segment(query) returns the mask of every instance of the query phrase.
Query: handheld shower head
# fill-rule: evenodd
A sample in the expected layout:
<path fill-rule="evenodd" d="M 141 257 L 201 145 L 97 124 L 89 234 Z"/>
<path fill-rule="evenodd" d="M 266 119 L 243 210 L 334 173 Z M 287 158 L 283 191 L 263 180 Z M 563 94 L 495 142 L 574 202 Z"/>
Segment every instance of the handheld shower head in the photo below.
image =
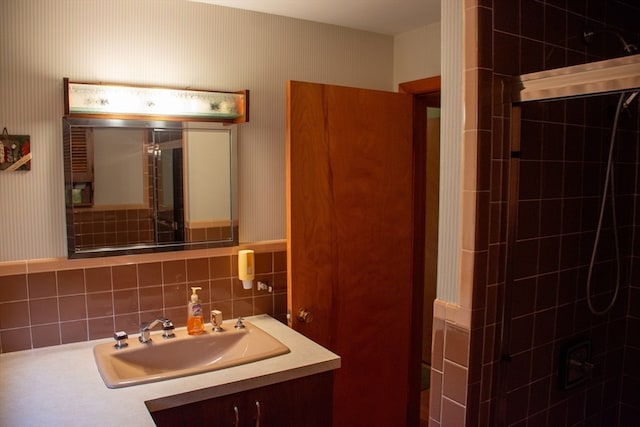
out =
<path fill-rule="evenodd" d="M 629 95 L 623 103 L 622 106 L 623 109 L 627 109 L 629 106 L 638 95 L 640 92 L 640 90 L 636 90 Z"/>

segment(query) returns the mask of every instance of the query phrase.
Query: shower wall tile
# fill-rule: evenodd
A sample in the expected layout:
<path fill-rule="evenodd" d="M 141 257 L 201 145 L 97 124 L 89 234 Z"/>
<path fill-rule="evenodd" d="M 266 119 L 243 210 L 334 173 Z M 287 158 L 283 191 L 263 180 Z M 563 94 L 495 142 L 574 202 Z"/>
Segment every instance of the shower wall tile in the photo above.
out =
<path fill-rule="evenodd" d="M 186 325 L 186 306 L 192 285 L 201 287 L 200 295 L 205 313 L 215 308 L 221 310 L 225 319 L 258 314 L 269 314 L 286 323 L 287 301 L 286 245 L 284 241 L 255 243 L 257 279 L 272 285 L 272 291 L 244 290 L 231 263 L 237 261 L 237 255 L 227 255 L 235 249 L 225 249 L 223 254 L 218 257 L 216 250 L 182 253 L 151 255 L 138 258 L 140 262 L 132 262 L 132 258 L 120 257 L 89 260 L 51 261 L 52 270 L 47 271 L 45 263 L 38 261 L 38 272 L 17 274 L 13 267 L 0 266 L 0 352 L 8 352 L 88 340 L 111 337 L 116 329 L 137 334 L 141 322 L 159 316 L 170 317 L 178 327 Z"/>
<path fill-rule="evenodd" d="M 465 124 L 465 190 L 472 194 L 483 190 L 476 171 L 489 170 L 489 215 L 475 218 L 475 225 L 465 229 L 475 235 L 467 237 L 465 258 L 476 261 L 472 268 L 487 270 L 461 273 L 474 281 L 462 289 L 473 292 L 473 310 L 485 316 L 470 332 L 470 343 L 483 342 L 481 352 L 474 344 L 469 363 L 469 390 L 481 389 L 479 406 L 467 400 L 465 425 L 484 419 L 488 425 L 622 425 L 634 415 L 631 399 L 621 395 L 619 390 L 639 379 L 622 368 L 630 346 L 629 325 L 640 316 L 640 293 L 640 268 L 634 254 L 640 251 L 635 225 L 640 219 L 637 200 L 640 178 L 638 173 L 639 119 L 621 126 L 623 144 L 616 150 L 619 205 L 627 212 L 619 217 L 622 248 L 626 255 L 622 268 L 623 276 L 630 277 L 630 288 L 620 290 L 619 301 L 607 316 L 592 316 L 588 311 L 584 286 L 598 216 L 599 198 L 605 185 L 601 179 L 608 154 L 611 114 L 616 99 L 597 98 L 521 105 L 520 133 L 525 141 L 520 148 L 519 210 L 516 248 L 512 274 L 515 280 L 506 287 L 507 211 L 511 119 L 510 104 L 501 87 L 504 77 L 623 55 L 614 36 L 586 45 L 581 38 L 585 21 L 594 29 L 609 28 L 620 32 L 637 45 L 640 35 L 637 25 L 628 18 L 640 15 L 640 6 L 631 1 L 523 0 L 470 0 L 465 3 L 467 19 L 465 41 L 465 84 L 466 102 L 465 112 L 474 114 Z M 557 390 L 558 361 L 561 345 L 580 334 L 593 340 L 597 379 L 587 385 L 570 391 Z M 500 413 L 497 391 L 500 386 L 499 367 L 503 366 L 500 336 L 503 308 L 511 309 L 511 344 L 514 351 L 506 379 L 510 392 L 505 421 L 494 417 Z M 492 153 L 489 159 L 477 155 L 483 143 L 479 135 L 486 125 L 485 114 L 491 116 L 488 129 Z M 593 292 L 604 292 L 595 299 L 595 304 L 606 304 L 610 295 L 597 279 Z M 595 273 L 599 279 L 614 272 L 613 262 L 605 262 Z M 489 239 L 481 244 L 474 239 L 478 228 L 489 227 Z M 611 233 L 604 233 L 604 248 L 613 248 Z"/>

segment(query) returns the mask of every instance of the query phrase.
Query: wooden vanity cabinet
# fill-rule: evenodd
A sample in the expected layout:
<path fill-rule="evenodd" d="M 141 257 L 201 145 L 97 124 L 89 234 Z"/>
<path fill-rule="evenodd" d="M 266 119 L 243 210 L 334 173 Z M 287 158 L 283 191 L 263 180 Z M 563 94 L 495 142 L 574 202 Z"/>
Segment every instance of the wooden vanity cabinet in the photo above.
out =
<path fill-rule="evenodd" d="M 153 402 L 145 402 L 157 426 L 162 427 L 182 426 L 251 427 L 326 427 L 332 425 L 332 400 L 333 372 L 317 374 L 242 392 L 187 404 L 167 409 L 154 410 Z"/>

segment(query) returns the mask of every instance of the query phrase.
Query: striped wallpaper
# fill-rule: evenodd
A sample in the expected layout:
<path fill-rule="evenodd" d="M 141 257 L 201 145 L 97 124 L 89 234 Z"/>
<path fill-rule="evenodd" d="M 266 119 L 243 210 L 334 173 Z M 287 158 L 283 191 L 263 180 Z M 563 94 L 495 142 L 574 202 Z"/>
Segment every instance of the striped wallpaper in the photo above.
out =
<path fill-rule="evenodd" d="M 251 122 L 239 126 L 240 212 L 240 240 L 244 242 L 285 239 L 285 89 L 287 79 L 311 81 L 393 91 L 393 37 L 236 9 L 177 0 L 2 0 L 0 4 L 0 128 L 6 127 L 11 134 L 31 134 L 32 170 L 27 172 L 0 173 L 0 262 L 65 256 L 61 117 L 63 113 L 62 77 L 91 82 L 111 82 L 222 90 L 250 89 L 251 93 Z"/>

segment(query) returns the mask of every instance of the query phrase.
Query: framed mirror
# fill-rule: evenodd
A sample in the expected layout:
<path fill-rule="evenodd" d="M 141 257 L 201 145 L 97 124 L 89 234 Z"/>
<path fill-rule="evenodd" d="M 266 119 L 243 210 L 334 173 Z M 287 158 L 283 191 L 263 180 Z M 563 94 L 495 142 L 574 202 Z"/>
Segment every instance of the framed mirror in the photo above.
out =
<path fill-rule="evenodd" d="M 68 258 L 76 258 L 230 246 L 238 245 L 237 200 L 237 158 L 236 125 L 208 122 L 98 119 L 94 118 L 63 118 L 65 194 Z"/>

